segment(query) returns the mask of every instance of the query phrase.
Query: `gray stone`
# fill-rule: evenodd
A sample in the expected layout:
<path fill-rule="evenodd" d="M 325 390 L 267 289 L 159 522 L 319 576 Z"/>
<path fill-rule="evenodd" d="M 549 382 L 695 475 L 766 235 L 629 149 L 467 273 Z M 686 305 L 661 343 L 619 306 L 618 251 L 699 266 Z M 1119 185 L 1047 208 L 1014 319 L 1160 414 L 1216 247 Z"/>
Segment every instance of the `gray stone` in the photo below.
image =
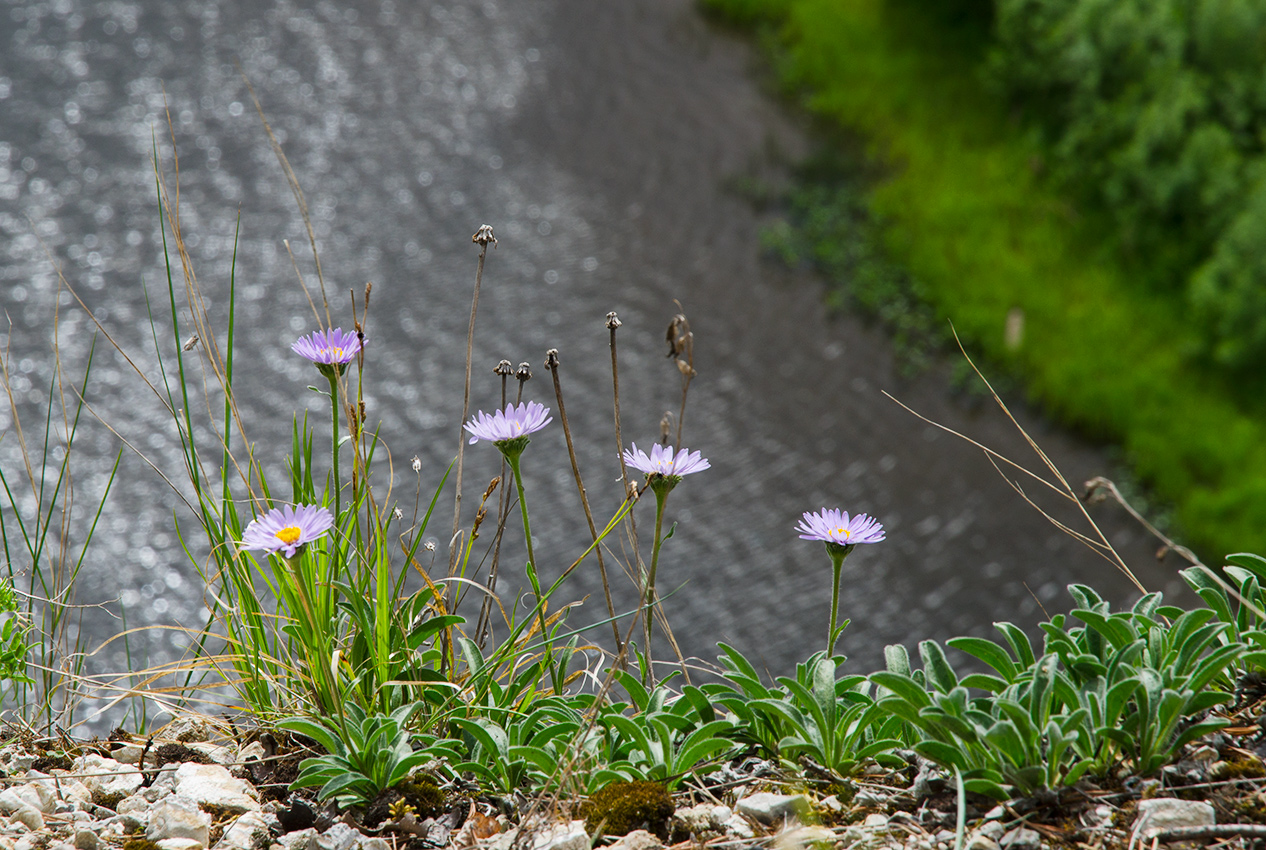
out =
<path fill-rule="evenodd" d="M 95 829 L 83 828 L 76 829 L 74 836 L 74 846 L 79 850 L 97 850 L 99 843 L 97 832 Z"/>
<path fill-rule="evenodd" d="M 159 850 L 205 850 L 205 843 L 189 838 L 170 838 L 160 840 L 155 842 Z"/>
<path fill-rule="evenodd" d="M 737 802 L 736 807 L 739 813 L 764 824 L 776 824 L 788 819 L 801 817 L 810 811 L 810 801 L 803 795 L 784 795 L 762 792 L 743 798 Z"/>
<path fill-rule="evenodd" d="M 93 797 L 94 801 L 118 799 L 131 795 L 139 789 L 143 781 L 142 773 L 130 766 L 122 765 L 113 759 L 104 758 L 96 754 L 89 754 L 76 759 L 72 766 L 72 772 L 81 776 L 81 780 Z"/>
<path fill-rule="evenodd" d="M 392 850 L 392 846 L 386 839 L 378 837 L 372 837 L 361 840 L 360 850 Z"/>
<path fill-rule="evenodd" d="M 311 846 L 315 850 L 353 850 L 359 843 L 362 835 L 356 830 L 344 823 L 338 823 L 319 836 Z"/>
<path fill-rule="evenodd" d="M 187 763 L 180 765 L 175 772 L 175 791 L 177 795 L 189 798 L 201 806 L 236 814 L 260 810 L 257 792 L 244 780 L 233 777 L 224 766 Z"/>
<path fill-rule="evenodd" d="M 1006 831 L 1006 827 L 1001 821 L 993 820 L 988 820 L 977 830 L 977 834 L 987 837 L 995 842 L 999 841 Z"/>
<path fill-rule="evenodd" d="M 801 826 L 790 829 L 778 836 L 776 846 L 782 850 L 794 850 L 798 848 L 823 847 L 837 843 L 838 837 L 832 829 L 826 827 L 813 825 L 815 826 Z"/>
<path fill-rule="evenodd" d="M 218 736 L 213 727 L 205 720 L 198 717 L 189 716 L 177 719 L 163 730 L 162 738 L 188 744 L 195 742 L 207 742 L 215 740 Z"/>
<path fill-rule="evenodd" d="M 889 818 L 885 814 L 873 813 L 865 817 L 862 826 L 868 829 L 879 829 L 886 828 L 889 822 Z"/>
<path fill-rule="evenodd" d="M 144 749 L 143 745 L 133 744 L 126 744 L 111 751 L 111 757 L 120 764 L 137 765 L 139 764 Z"/>
<path fill-rule="evenodd" d="M 1041 836 L 1038 832 L 1024 827 L 1020 827 L 1011 830 L 1003 835 L 1002 839 L 998 842 L 1004 850 L 1040 850 L 1042 845 Z"/>
<path fill-rule="evenodd" d="M 146 836 L 149 840 L 157 842 L 169 838 L 190 838 L 201 842 L 204 847 L 208 843 L 211 820 L 211 815 L 199 809 L 194 801 L 177 796 L 164 799 L 154 805 L 150 813 Z"/>
<path fill-rule="evenodd" d="M 858 807 L 867 808 L 881 808 L 885 807 L 889 799 L 889 795 L 883 794 L 867 789 L 863 789 L 857 793 L 853 799 L 853 804 Z"/>
<path fill-rule="evenodd" d="M 22 824 L 33 832 L 38 832 L 44 828 L 44 821 L 43 814 L 37 809 L 28 805 L 23 805 L 9 815 L 13 821 Z"/>
<path fill-rule="evenodd" d="M 282 835 L 276 842 L 285 850 L 315 850 L 318 833 L 313 827 Z"/>
<path fill-rule="evenodd" d="M 608 850 L 656 850 L 665 846 L 657 837 L 644 830 L 636 830 L 627 834 L 608 846 Z"/>
<path fill-rule="evenodd" d="M 249 850 L 256 845 L 256 836 L 261 834 L 266 837 L 269 835 L 270 823 L 276 821 L 275 816 L 266 815 L 261 812 L 247 812 L 239 817 L 226 829 L 221 838 L 215 845 L 215 850 Z"/>
<path fill-rule="evenodd" d="M 1172 798 L 1156 798 L 1139 801 L 1138 806 L 1139 816 L 1136 822 L 1135 831 L 1143 840 L 1147 840 L 1159 833 L 1170 829 L 1212 825 L 1216 823 L 1216 814 L 1212 806 L 1206 802 L 1183 800 Z"/>
<path fill-rule="evenodd" d="M 997 841 L 977 830 L 965 844 L 966 850 L 999 850 L 1000 846 Z"/>
<path fill-rule="evenodd" d="M 576 820 L 569 823 L 537 824 L 516 828 L 495 837 L 485 846 L 490 850 L 552 850 L 590 850 L 591 841 L 585 830 L 583 821 Z"/>
<path fill-rule="evenodd" d="M 197 839 L 164 839 L 161 841 L 154 841 L 158 846 L 158 850 L 205 850 L 207 846 Z"/>

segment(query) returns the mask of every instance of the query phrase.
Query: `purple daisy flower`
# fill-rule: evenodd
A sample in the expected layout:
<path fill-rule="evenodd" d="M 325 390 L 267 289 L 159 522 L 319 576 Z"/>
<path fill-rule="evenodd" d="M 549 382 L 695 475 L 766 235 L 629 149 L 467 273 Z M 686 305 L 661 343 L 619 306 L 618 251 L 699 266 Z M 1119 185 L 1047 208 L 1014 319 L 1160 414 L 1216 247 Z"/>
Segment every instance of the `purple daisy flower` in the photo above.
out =
<path fill-rule="evenodd" d="M 315 505 L 287 505 L 270 510 L 262 516 L 251 521 L 243 532 L 239 548 L 243 550 L 262 549 L 270 553 L 277 553 L 288 559 L 293 558 L 307 544 L 319 539 L 334 525 L 334 519 L 330 511 L 324 507 Z"/>
<path fill-rule="evenodd" d="M 345 332 L 340 328 L 335 328 L 329 331 L 319 330 L 297 340 L 291 346 L 294 352 L 316 364 L 345 367 L 361 351 L 362 345 L 358 334 L 354 332 Z"/>
<path fill-rule="evenodd" d="M 675 455 L 672 449 L 666 446 L 654 445 L 649 455 L 636 447 L 634 442 L 629 450 L 625 450 L 623 456 L 626 464 L 648 475 L 674 476 L 679 477 L 710 468 L 710 462 L 701 456 L 701 452 L 697 450 L 692 453 L 686 448 L 680 449 Z"/>
<path fill-rule="evenodd" d="M 882 525 L 874 519 L 865 514 L 858 514 L 852 517 L 845 511 L 823 508 L 819 513 L 804 512 L 802 520 L 796 530 L 801 532 L 800 539 L 817 540 L 847 546 L 863 543 L 874 543 L 884 540 L 885 536 Z"/>
<path fill-rule="evenodd" d="M 472 435 L 469 443 L 473 444 L 482 439 L 496 443 L 525 437 L 542 429 L 552 420 L 549 409 L 532 400 L 518 405 L 508 404 L 504 410 L 497 410 L 493 416 L 480 411 L 462 427 Z"/>

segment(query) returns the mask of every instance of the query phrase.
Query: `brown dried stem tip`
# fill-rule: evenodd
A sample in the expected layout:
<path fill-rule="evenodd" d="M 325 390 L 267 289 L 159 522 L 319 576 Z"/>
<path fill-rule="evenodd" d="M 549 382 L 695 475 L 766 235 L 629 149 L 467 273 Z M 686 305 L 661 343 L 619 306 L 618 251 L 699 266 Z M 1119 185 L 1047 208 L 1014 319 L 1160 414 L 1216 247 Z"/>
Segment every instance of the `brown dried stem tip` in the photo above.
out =
<path fill-rule="evenodd" d="M 697 373 L 693 367 L 693 334 L 690 330 L 689 323 L 685 316 L 677 313 L 673 318 L 667 330 L 666 339 L 670 348 L 667 357 L 676 359 L 678 368 L 684 377 L 689 378 L 694 377 Z M 686 359 L 681 359 L 684 354 Z"/>
<path fill-rule="evenodd" d="M 531 379 L 532 374 L 529 362 L 521 362 L 518 367 L 515 373 L 515 377 L 521 382 L 525 382 Z"/>
<path fill-rule="evenodd" d="M 557 349 L 548 349 L 546 356 L 545 367 L 551 370 L 555 370 L 559 367 L 560 363 L 558 351 Z"/>
<path fill-rule="evenodd" d="M 622 323 L 619 319 L 616 312 L 612 311 L 607 314 L 606 319 L 606 327 L 613 331 L 620 327 Z"/>
<path fill-rule="evenodd" d="M 472 242 L 485 247 L 490 243 L 496 248 L 497 241 L 493 233 L 493 229 L 490 225 L 484 224 L 479 227 L 475 234 L 472 235 Z"/>
<path fill-rule="evenodd" d="M 509 360 L 503 359 L 493 368 L 494 374 L 495 374 L 504 378 L 513 374 L 513 366 Z"/>

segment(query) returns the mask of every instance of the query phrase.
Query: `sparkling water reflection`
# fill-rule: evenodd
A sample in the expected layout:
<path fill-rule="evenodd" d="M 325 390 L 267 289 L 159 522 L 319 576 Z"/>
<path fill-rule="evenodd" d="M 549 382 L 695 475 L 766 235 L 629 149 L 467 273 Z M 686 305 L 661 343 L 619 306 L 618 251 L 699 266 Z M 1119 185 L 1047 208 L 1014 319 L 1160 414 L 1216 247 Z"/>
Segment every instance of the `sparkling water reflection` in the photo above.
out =
<path fill-rule="evenodd" d="M 317 327 L 295 273 L 316 281 L 305 229 L 242 79 L 251 80 L 305 191 L 331 297 L 344 317 L 347 291 L 373 281 L 366 402 L 395 458 L 396 486 L 411 499 L 416 482 L 404 459 L 419 455 L 424 494 L 456 452 L 467 313 L 475 256 L 469 235 L 483 222 L 495 226 L 476 341 L 474 406 L 491 410 L 499 396 L 491 367 L 503 358 L 534 365 L 528 396 L 554 406 L 540 362 L 556 346 L 579 458 L 598 514 L 618 501 L 605 313 L 619 311 L 625 441 L 652 442 L 679 392 L 676 372 L 663 356 L 663 328 L 681 300 L 697 334 L 697 370 L 685 422 L 686 445 L 704 450 L 714 467 L 675 490 L 668 511 L 681 525 L 660 566 L 660 586 L 686 652 L 712 659 L 715 640 L 729 640 L 778 672 L 822 643 L 830 576 L 825 554 L 793 533 L 800 512 L 833 505 L 878 516 L 890 539 L 848 560 L 842 608 L 855 622 L 840 644 L 866 670 L 879 663 L 884 642 L 984 631 L 995 618 L 1032 622 L 1039 606 L 1064 607 L 1063 584 L 1080 579 L 1124 600 L 1130 589 L 1111 567 L 1073 543 L 1021 502 L 978 452 L 907 414 L 882 395 L 882 389 L 1014 456 L 1031 456 L 1001 416 L 951 399 L 940 370 L 908 382 L 897 378 L 884 336 L 852 318 L 824 319 L 814 278 L 759 261 L 759 214 L 723 188 L 734 175 L 757 169 L 778 180 L 778 159 L 805 149 L 803 132 L 753 83 L 749 48 L 708 28 L 685 0 L 458 2 L 169 2 L 165 0 L 0 0 L 0 304 L 14 324 L 2 334 L 28 433 L 48 399 L 55 343 L 70 376 L 83 366 L 95 329 L 58 283 L 56 265 L 150 382 L 159 380 L 146 297 L 165 304 L 166 278 L 152 157 L 179 154 L 181 223 L 214 321 L 225 322 L 227 285 L 236 251 L 238 394 L 265 468 L 282 476 L 293 412 L 307 405 L 325 423 L 312 366 L 290 353 L 292 339 Z M 208 554 L 189 513 L 158 475 L 130 451 L 76 591 L 79 602 L 119 601 L 84 613 L 84 626 L 97 640 L 127 626 L 204 622 L 203 583 L 180 549 L 182 536 L 201 563 Z M 149 387 L 100 339 L 88 399 L 105 420 L 164 472 L 180 471 L 180 438 Z M 559 428 L 539 435 L 523 461 L 545 580 L 571 560 L 586 535 Z M 103 670 L 175 657 L 188 641 L 179 630 L 139 632 L 93 659 Z M 119 443 L 107 428 L 85 424 L 75 490 L 83 503 L 102 488 Z M 1105 469 L 1103 457 L 1028 417 L 1023 420 L 1076 481 Z M 1116 514 L 1105 515 L 1105 529 L 1155 589 L 1174 587 L 1172 569 L 1149 566 L 1150 545 Z M 492 448 L 470 448 L 467 493 L 480 490 L 498 467 Z M 9 472 L 20 467 L 11 414 L 0 410 L 0 461 Z M 576 594 L 592 596 L 578 619 L 601 617 L 600 585 L 592 570 L 577 577 Z M 636 605 L 634 592 L 622 586 L 618 607 Z"/>

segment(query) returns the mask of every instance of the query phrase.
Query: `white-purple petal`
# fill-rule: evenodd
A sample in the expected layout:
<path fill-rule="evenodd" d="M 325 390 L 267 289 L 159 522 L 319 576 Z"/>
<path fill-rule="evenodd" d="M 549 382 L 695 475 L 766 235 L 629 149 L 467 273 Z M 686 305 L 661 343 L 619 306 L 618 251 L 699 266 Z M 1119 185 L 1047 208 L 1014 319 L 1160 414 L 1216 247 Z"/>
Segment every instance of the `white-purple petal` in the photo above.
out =
<path fill-rule="evenodd" d="M 292 345 L 292 351 L 314 363 L 326 365 L 343 365 L 349 363 L 360 352 L 362 345 L 359 335 L 354 332 L 344 332 L 340 327 L 328 331 L 319 330 L 298 339 Z"/>
<path fill-rule="evenodd" d="M 636 447 L 634 442 L 629 449 L 624 450 L 623 455 L 625 464 L 648 475 L 657 474 L 668 476 L 682 476 L 710 468 L 710 463 L 702 457 L 701 451 L 690 452 L 687 448 L 680 449 L 675 456 L 671 448 L 657 444 L 653 446 L 649 455 Z"/>
<path fill-rule="evenodd" d="M 805 512 L 796 530 L 800 532 L 801 539 L 816 540 L 843 545 L 880 542 L 886 538 L 882 524 L 865 514 L 858 514 L 852 517 L 845 510 L 824 508 L 817 513 Z"/>
<path fill-rule="evenodd" d="M 509 403 L 504 410 L 498 410 L 492 416 L 480 411 L 462 427 L 472 435 L 469 442 L 473 444 L 481 439 L 496 442 L 527 436 L 542 429 L 553 420 L 549 409 L 534 401 L 520 402 L 518 406 Z"/>
<path fill-rule="evenodd" d="M 278 553 L 287 558 L 293 558 L 300 548 L 320 538 L 331 529 L 335 521 L 330 511 L 322 506 L 312 505 L 286 505 L 271 510 L 251 521 L 243 532 L 239 546 L 241 550 L 261 549 L 271 553 Z"/>

